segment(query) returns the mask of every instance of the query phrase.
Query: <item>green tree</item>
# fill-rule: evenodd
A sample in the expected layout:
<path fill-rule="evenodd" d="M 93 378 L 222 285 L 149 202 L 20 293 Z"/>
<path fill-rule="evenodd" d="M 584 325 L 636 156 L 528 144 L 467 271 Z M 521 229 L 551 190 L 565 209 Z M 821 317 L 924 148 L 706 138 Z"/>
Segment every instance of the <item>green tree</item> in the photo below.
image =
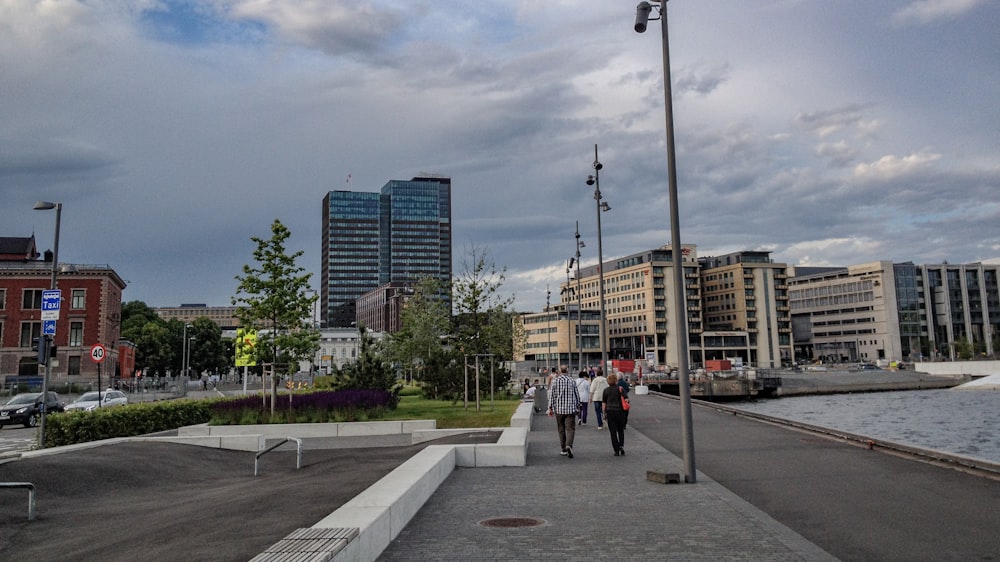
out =
<path fill-rule="evenodd" d="M 319 332 L 311 325 L 312 308 L 318 296 L 308 294 L 311 275 L 295 263 L 304 252 L 287 253 L 285 245 L 291 233 L 277 218 L 271 225 L 272 236 L 268 239 L 251 237 L 256 246 L 252 256 L 257 265 L 243 265 L 243 276 L 235 276 L 238 282 L 237 293 L 232 299 L 232 304 L 238 306 L 236 314 L 242 326 L 257 330 L 257 344 L 254 348 L 258 363 L 270 363 L 274 367 L 271 387 L 272 409 L 276 400 L 278 379 L 281 374 L 294 374 L 298 368 L 298 362 L 312 357 L 318 348 Z"/>
<path fill-rule="evenodd" d="M 446 299 L 448 289 L 439 279 L 429 276 L 420 278 L 414 287 L 412 295 L 406 300 L 401 317 L 401 330 L 387 336 L 385 349 L 392 361 L 406 372 L 419 373 L 425 369 L 431 355 L 441 353 L 445 339 L 451 331 L 450 311 Z"/>
<path fill-rule="evenodd" d="M 513 313 L 511 309 L 514 299 L 513 295 L 505 296 L 501 291 L 507 268 L 498 269 L 488 250 L 477 246 L 470 246 L 462 263 L 462 270 L 453 282 L 453 296 L 456 315 L 454 319 L 454 344 L 463 356 L 485 355 L 480 362 L 480 388 L 489 389 L 491 367 L 494 374 L 493 381 L 494 389 L 503 388 L 511 377 L 504 362 L 512 359 L 514 344 Z"/>
<path fill-rule="evenodd" d="M 175 358 L 167 323 L 151 308 L 141 301 L 129 301 L 122 306 L 122 314 L 121 337 L 136 344 L 136 368 L 149 375 L 163 376 L 171 370 L 171 364 Z"/>
<path fill-rule="evenodd" d="M 392 366 L 386 359 L 386 355 L 382 352 L 380 343 L 370 335 L 364 326 L 359 326 L 359 353 L 356 360 L 345 363 L 339 370 L 338 377 L 334 385 L 336 389 L 371 389 L 392 391 L 397 397 L 401 386 Z"/>
<path fill-rule="evenodd" d="M 194 337 L 191 341 L 189 355 L 191 368 L 194 376 L 203 373 L 217 375 L 232 363 L 232 357 L 221 337 L 221 328 L 208 317 L 198 317 L 192 321 L 191 326 L 187 331 L 189 337 Z"/>

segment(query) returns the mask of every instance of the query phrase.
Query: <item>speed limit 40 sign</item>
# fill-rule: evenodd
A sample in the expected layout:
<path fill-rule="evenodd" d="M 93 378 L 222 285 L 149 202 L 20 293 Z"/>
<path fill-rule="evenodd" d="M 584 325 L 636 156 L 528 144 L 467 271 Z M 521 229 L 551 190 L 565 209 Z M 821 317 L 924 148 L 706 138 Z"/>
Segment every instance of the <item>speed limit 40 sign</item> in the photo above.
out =
<path fill-rule="evenodd" d="M 96 363 L 100 363 L 104 361 L 106 354 L 106 350 L 104 346 L 100 344 L 96 344 L 92 346 L 90 353 L 92 361 Z"/>

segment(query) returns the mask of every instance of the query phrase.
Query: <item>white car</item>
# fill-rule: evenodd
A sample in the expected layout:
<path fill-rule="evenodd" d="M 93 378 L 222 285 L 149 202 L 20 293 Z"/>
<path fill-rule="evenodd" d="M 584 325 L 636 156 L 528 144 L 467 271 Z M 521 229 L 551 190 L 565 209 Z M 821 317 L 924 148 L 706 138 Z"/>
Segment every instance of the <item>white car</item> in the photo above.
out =
<path fill-rule="evenodd" d="M 126 405 L 128 402 L 128 398 L 123 392 L 114 390 L 107 390 L 100 392 L 94 391 L 85 393 L 76 400 L 65 407 L 65 411 L 82 410 L 89 411 L 97 408 L 100 400 L 100 407 L 109 407 Z"/>

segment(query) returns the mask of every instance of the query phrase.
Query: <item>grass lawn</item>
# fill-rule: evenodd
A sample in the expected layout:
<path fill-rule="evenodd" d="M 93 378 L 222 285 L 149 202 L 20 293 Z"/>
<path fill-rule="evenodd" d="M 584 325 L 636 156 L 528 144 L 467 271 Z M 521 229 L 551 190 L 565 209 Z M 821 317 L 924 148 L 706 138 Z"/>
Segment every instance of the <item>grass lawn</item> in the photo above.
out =
<path fill-rule="evenodd" d="M 453 403 L 449 401 L 430 400 L 417 396 L 403 395 L 397 407 L 379 420 L 417 420 L 432 419 L 437 420 L 437 429 L 493 427 L 509 427 L 511 418 L 521 401 L 517 399 L 497 399 L 491 405 L 488 398 L 480 403 L 480 411 L 476 410 L 475 403 L 471 400 L 467 410 L 462 402 Z"/>

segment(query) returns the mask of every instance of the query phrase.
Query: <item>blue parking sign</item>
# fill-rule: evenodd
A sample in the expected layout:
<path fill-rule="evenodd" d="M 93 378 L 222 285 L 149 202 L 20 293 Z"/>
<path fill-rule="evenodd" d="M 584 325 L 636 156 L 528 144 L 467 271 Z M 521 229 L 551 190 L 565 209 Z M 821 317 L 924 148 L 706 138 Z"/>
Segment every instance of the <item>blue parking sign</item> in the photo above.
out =
<path fill-rule="evenodd" d="M 43 320 L 43 335 L 56 335 L 56 320 Z"/>

